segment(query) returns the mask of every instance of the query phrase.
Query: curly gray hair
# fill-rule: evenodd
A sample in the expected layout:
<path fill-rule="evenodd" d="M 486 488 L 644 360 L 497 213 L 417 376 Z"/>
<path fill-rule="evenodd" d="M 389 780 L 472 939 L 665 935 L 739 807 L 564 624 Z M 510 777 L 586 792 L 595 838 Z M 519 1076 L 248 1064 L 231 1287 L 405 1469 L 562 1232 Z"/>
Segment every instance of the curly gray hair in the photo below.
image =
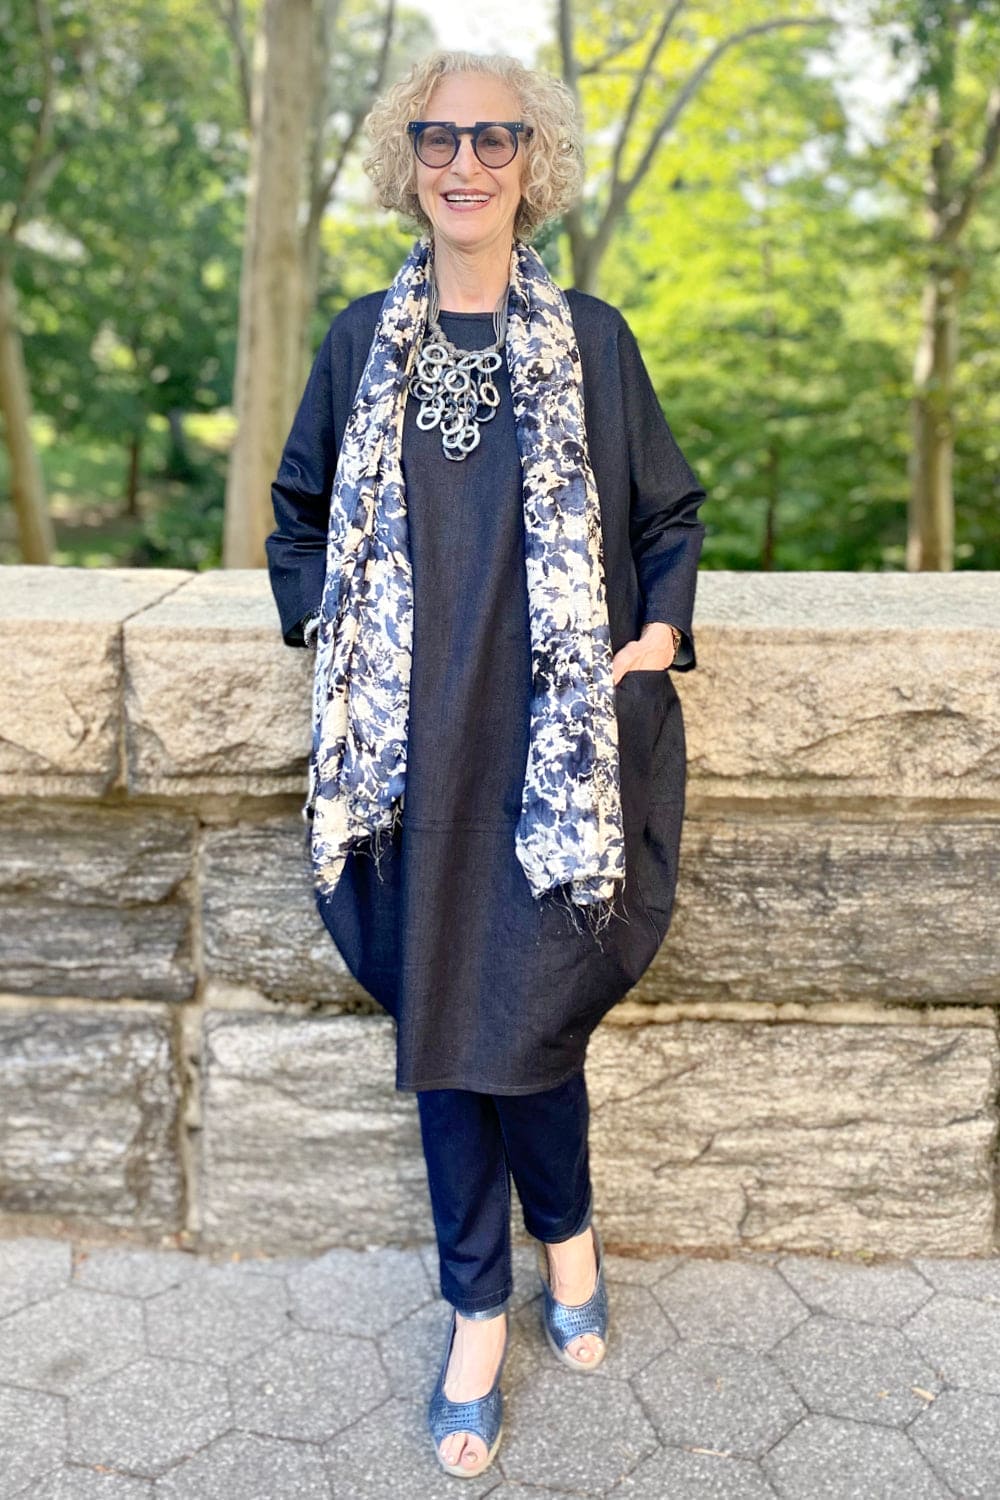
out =
<path fill-rule="evenodd" d="M 415 63 L 408 75 L 394 85 L 374 104 L 364 124 L 373 148 L 363 162 L 382 207 L 400 212 L 425 229 L 430 227 L 417 196 L 415 158 L 406 129 L 409 120 L 422 117 L 439 80 L 449 74 L 482 74 L 501 81 L 517 96 L 524 119 L 533 126 L 533 136 L 523 143 L 524 161 L 521 201 L 513 228 L 517 238 L 527 240 L 544 224 L 560 216 L 577 201 L 583 184 L 582 140 L 575 102 L 569 88 L 552 75 L 528 68 L 510 55 L 438 50 Z"/>

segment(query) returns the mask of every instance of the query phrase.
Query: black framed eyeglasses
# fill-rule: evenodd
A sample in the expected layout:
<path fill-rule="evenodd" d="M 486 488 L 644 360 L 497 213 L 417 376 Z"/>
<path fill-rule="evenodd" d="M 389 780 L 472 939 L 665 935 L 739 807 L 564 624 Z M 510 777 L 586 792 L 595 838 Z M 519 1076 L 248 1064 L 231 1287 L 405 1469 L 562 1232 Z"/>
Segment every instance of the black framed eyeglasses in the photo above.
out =
<path fill-rule="evenodd" d="M 417 157 L 425 165 L 436 168 L 450 164 L 457 156 L 460 146 L 460 137 L 464 134 L 471 136 L 473 150 L 478 160 L 486 167 L 499 168 L 509 164 L 516 156 L 520 135 L 527 141 L 533 135 L 533 128 L 521 121 L 477 122 L 471 126 L 458 127 L 454 122 L 432 121 L 410 121 L 407 130 L 412 139 Z"/>

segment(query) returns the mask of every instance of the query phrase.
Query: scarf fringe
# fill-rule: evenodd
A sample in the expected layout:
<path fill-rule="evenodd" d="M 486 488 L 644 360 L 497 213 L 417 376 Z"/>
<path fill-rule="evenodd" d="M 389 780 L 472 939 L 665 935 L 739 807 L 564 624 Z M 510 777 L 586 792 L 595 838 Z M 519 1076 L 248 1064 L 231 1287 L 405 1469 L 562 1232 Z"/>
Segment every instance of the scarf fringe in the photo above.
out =
<path fill-rule="evenodd" d="M 304 807 L 302 815 L 306 825 L 303 842 L 303 851 L 310 866 L 316 888 L 320 894 L 332 895 L 344 866 L 348 853 L 369 857 L 374 861 L 376 876 L 381 884 L 385 884 L 382 863 L 402 825 L 403 807 L 398 800 L 390 810 L 389 820 L 372 832 L 365 831 L 352 837 L 342 852 L 341 857 L 333 862 L 333 875 L 324 874 L 331 867 L 317 863 L 314 839 L 315 811 L 311 806 Z"/>
<path fill-rule="evenodd" d="M 579 901 L 573 900 L 570 894 L 572 883 L 553 888 L 538 899 L 559 907 L 568 917 L 572 925 L 579 934 L 591 936 L 600 947 L 600 939 L 613 920 L 623 921 L 627 924 L 629 920 L 623 909 L 619 910 L 616 904 L 623 890 L 623 882 L 618 881 L 613 897 L 600 897 Z"/>

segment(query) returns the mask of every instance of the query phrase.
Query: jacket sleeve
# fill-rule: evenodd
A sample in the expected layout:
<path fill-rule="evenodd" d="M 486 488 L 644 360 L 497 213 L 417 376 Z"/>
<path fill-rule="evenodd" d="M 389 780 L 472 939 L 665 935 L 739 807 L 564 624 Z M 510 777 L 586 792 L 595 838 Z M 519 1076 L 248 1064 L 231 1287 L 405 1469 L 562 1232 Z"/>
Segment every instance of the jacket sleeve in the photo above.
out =
<path fill-rule="evenodd" d="M 664 416 L 634 336 L 623 319 L 619 334 L 619 352 L 626 414 L 631 486 L 629 524 L 631 548 L 643 597 L 643 624 L 658 621 L 675 625 L 683 634 L 671 667 L 678 670 L 693 670 L 697 664 L 692 626 L 698 563 L 706 530 L 696 513 L 706 494 L 681 451 Z"/>
<path fill-rule="evenodd" d="M 317 353 L 285 444 L 271 494 L 276 527 L 265 543 L 270 579 L 284 641 L 289 646 L 305 646 L 302 628 L 307 616 L 319 609 L 325 580 L 327 537 L 331 491 L 337 463 L 337 443 L 334 424 L 332 377 L 333 324 Z"/>

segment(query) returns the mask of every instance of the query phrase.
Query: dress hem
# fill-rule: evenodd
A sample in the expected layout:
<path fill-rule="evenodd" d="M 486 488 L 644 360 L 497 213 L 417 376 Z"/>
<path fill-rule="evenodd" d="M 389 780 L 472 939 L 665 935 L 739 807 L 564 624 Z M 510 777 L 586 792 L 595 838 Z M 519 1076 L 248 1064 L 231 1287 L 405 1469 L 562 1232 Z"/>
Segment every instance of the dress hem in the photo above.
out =
<path fill-rule="evenodd" d="M 395 1090 L 401 1092 L 415 1092 L 434 1089 L 451 1089 L 502 1096 L 515 1096 L 543 1092 L 557 1087 L 582 1071 L 585 1064 L 584 1060 L 573 1064 L 568 1071 L 556 1078 L 545 1082 L 522 1085 L 499 1085 L 478 1081 L 472 1082 L 451 1078 L 416 1084 L 395 1080 Z"/>

